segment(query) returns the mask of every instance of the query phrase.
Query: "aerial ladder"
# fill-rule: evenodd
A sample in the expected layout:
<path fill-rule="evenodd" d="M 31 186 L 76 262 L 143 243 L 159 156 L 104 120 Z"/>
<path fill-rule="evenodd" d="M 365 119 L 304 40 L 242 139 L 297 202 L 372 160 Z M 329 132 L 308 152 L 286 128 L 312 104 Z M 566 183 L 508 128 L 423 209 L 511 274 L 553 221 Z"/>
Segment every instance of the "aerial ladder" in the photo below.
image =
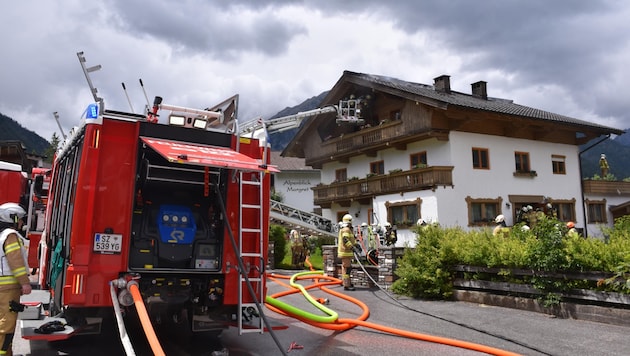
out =
<path fill-rule="evenodd" d="M 302 121 L 311 117 L 323 114 L 336 113 L 336 124 L 364 125 L 365 121 L 361 116 L 361 104 L 364 100 L 360 98 L 352 98 L 347 100 L 340 100 L 338 105 L 331 105 L 302 112 L 295 114 L 267 120 L 260 118 L 243 123 L 237 129 L 239 135 L 243 137 L 250 136 L 253 138 L 264 139 L 270 133 L 277 133 L 300 127 Z"/>
<path fill-rule="evenodd" d="M 249 137 L 259 139 L 260 143 L 265 148 L 264 157 L 266 154 L 270 133 L 277 133 L 300 127 L 304 120 L 314 116 L 334 113 L 336 117 L 336 124 L 364 125 L 365 121 L 361 116 L 361 107 L 364 99 L 352 96 L 347 100 L 340 100 L 338 105 L 331 105 L 277 118 L 266 120 L 259 118 L 240 124 L 236 123 L 238 135 L 242 137 Z M 305 228 L 314 230 L 321 234 L 325 235 L 336 236 L 336 224 L 322 217 L 272 200 L 270 213 L 273 219 L 278 220 Z"/>
<path fill-rule="evenodd" d="M 280 221 L 306 229 L 314 231 L 321 235 L 336 237 L 338 232 L 338 225 L 330 220 L 316 214 L 310 213 L 271 199 L 270 215 L 271 219 Z"/>

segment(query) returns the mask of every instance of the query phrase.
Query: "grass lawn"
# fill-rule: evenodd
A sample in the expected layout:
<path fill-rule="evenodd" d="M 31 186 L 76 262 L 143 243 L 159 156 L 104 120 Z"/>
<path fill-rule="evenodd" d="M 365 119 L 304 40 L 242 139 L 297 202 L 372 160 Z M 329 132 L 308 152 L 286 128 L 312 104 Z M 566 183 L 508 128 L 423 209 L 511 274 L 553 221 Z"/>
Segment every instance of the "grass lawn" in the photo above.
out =
<path fill-rule="evenodd" d="M 308 258 L 314 270 L 323 270 L 323 261 L 322 252 L 320 248 L 316 248 L 313 254 L 312 252 Z M 277 268 L 282 269 L 295 269 L 291 264 L 291 253 L 289 243 L 285 250 L 285 255 L 281 263 Z M 311 268 L 307 265 L 303 269 L 308 270 Z"/>

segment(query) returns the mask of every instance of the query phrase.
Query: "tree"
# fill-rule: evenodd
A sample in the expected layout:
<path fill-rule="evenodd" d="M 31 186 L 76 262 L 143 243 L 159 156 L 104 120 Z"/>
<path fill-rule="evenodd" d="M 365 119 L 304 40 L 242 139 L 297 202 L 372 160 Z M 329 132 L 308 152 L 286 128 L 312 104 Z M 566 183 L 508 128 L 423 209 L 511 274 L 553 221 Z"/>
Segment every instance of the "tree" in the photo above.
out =
<path fill-rule="evenodd" d="M 60 141 L 60 140 L 56 133 L 53 133 L 51 140 L 50 146 L 45 150 L 44 154 L 45 158 L 45 162 L 50 163 L 52 163 L 55 154 L 58 148 Z"/>

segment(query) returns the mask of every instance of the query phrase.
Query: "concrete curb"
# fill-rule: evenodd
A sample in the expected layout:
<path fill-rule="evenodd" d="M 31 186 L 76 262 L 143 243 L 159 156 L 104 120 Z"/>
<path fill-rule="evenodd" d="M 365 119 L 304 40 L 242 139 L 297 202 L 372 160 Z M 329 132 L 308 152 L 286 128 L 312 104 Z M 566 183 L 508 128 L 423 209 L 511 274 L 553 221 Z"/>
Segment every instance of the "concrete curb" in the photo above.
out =
<path fill-rule="evenodd" d="M 536 312 L 547 314 L 562 318 L 567 318 L 597 322 L 615 325 L 630 327 L 630 310 L 626 309 L 566 302 L 562 302 L 553 307 L 544 307 L 538 300 L 531 298 L 507 296 L 475 291 L 459 290 L 454 290 L 453 296 L 455 300 L 510 308 Z"/>

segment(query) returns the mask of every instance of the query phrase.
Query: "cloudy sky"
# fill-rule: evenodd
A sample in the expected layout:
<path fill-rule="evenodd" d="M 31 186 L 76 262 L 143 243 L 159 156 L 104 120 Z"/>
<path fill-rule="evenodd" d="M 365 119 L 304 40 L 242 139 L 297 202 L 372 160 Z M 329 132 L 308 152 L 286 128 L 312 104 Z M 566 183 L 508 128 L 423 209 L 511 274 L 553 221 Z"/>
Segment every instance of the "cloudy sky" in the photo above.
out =
<path fill-rule="evenodd" d="M 332 88 L 345 70 L 389 76 L 430 85 L 438 75 L 450 75 L 452 89 L 470 94 L 470 84 L 480 80 L 488 82 L 488 96 L 511 99 L 517 103 L 621 129 L 630 128 L 630 20 L 630 1 L 582 0 L 558 1 L 536 0 L 423 0 L 341 0 L 211 0 L 117 0 L 95 1 L 69 0 L 25 0 L 4 2 L 0 14 L 0 111 L 49 141 L 54 131 L 61 136 L 52 113 L 58 111 L 65 132 L 77 124 L 83 111 L 93 99 L 76 54 L 84 51 L 87 66 L 102 65 L 102 69 L 92 73 L 91 79 L 109 110 L 131 111 L 121 83 L 125 83 L 134 112 L 143 113 L 146 100 L 138 79 L 142 79 L 149 99 L 159 94 L 167 104 L 200 108 L 212 106 L 239 93 L 239 119 L 265 118 Z"/>

